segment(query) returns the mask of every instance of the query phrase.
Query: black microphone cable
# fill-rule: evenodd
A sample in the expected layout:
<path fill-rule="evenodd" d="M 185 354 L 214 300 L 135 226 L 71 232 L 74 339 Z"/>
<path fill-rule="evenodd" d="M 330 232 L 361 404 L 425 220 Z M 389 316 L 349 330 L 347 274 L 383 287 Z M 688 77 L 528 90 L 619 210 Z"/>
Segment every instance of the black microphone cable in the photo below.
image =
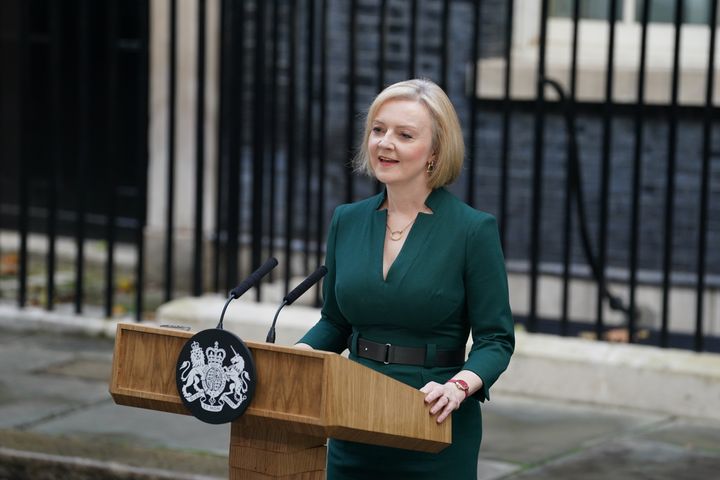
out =
<path fill-rule="evenodd" d="M 585 209 L 585 201 L 582 187 L 581 168 L 578 151 L 576 130 L 574 118 L 570 113 L 569 102 L 561 85 L 555 80 L 544 77 L 542 83 L 550 86 L 559 96 L 568 135 L 569 149 L 568 175 L 570 176 L 571 192 L 574 196 L 577 209 L 582 247 L 586 258 L 602 296 L 606 298 L 611 309 L 625 314 L 628 320 L 631 314 L 630 307 L 625 305 L 621 298 L 611 293 L 607 285 L 607 280 L 601 281 L 600 266 L 593 249 L 587 224 L 587 217 Z"/>

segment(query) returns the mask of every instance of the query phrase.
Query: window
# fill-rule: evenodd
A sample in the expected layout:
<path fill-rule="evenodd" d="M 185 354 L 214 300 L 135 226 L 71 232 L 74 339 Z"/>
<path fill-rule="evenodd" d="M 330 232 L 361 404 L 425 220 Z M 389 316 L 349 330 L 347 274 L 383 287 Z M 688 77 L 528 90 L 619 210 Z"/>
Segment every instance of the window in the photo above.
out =
<path fill-rule="evenodd" d="M 684 0 L 683 5 L 683 24 L 694 24 L 707 25 L 711 7 L 711 0 Z M 616 20 L 628 23 L 633 22 L 641 22 L 645 0 L 616 0 Z M 674 23 L 675 16 L 676 0 L 650 0 L 650 16 L 649 21 L 655 23 Z M 581 19 L 607 20 L 609 12 L 609 0 L 579 0 L 579 15 Z M 549 7 L 549 16 L 557 18 L 572 18 L 574 0 L 550 0 Z"/>
<path fill-rule="evenodd" d="M 685 0 L 683 3 L 683 23 L 688 24 L 707 25 L 711 9 L 711 0 Z M 674 23 L 675 15 L 675 0 L 651 0 L 650 5 L 650 16 L 649 21 L 659 23 Z M 634 0 L 635 6 L 635 16 L 637 22 L 642 18 L 643 6 L 643 0 Z"/>
<path fill-rule="evenodd" d="M 577 99 L 581 101 L 604 102 L 610 26 L 607 20 L 610 0 L 581 0 L 578 31 L 577 74 Z M 679 102 L 684 105 L 703 105 L 704 101 L 710 32 L 707 23 L 711 5 L 709 0 L 685 0 L 680 45 L 680 79 Z M 668 104 L 670 100 L 675 39 L 674 17 L 676 0 L 650 0 L 650 21 L 647 32 L 645 103 Z M 637 100 L 637 82 L 640 58 L 643 0 L 616 0 L 618 13 L 615 25 L 615 46 L 613 60 L 613 101 L 631 103 Z M 511 97 L 517 99 L 531 99 L 535 97 L 537 64 L 539 56 L 540 12 L 540 0 L 514 0 Z M 546 64 L 546 75 L 569 87 L 573 32 L 572 10 L 575 0 L 550 0 L 547 23 Z M 503 96 L 505 58 L 484 58 L 479 61 L 478 95 L 485 98 L 498 98 Z M 715 87 L 716 103 L 720 100 L 720 75 L 715 74 Z M 716 48 L 716 65 L 720 67 L 720 48 Z"/>
<path fill-rule="evenodd" d="M 609 12 L 609 0 L 580 0 L 579 5 L 579 16 L 583 19 L 591 19 L 606 20 Z M 550 0 L 549 5 L 549 17 L 572 18 L 573 12 L 574 0 Z M 617 0 L 618 4 L 616 8 L 617 9 L 616 20 L 622 20 L 623 6 L 624 0 Z"/>

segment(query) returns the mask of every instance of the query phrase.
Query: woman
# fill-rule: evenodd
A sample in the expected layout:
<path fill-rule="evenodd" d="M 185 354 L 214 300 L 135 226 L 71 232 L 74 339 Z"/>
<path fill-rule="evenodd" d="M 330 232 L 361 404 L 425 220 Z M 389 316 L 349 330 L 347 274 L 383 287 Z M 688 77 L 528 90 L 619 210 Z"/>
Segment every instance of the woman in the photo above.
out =
<path fill-rule="evenodd" d="M 328 235 L 326 263 L 329 270 L 324 282 L 324 304 L 320 321 L 298 342 L 299 347 L 340 352 L 349 347 L 351 359 L 423 391 L 430 413 L 441 423 L 452 413 L 453 444 L 438 454 L 424 453 L 331 439 L 328 448 L 328 479 L 377 478 L 475 479 L 482 430 L 479 403 L 489 398 L 489 388 L 507 366 L 514 347 L 513 323 L 508 301 L 507 281 L 495 218 L 465 205 L 443 187 L 459 177 L 464 155 L 462 133 L 455 109 L 441 88 L 427 80 L 411 80 L 391 85 L 378 95 L 369 109 L 357 167 L 386 185 L 383 193 L 359 202 L 336 208 Z M 471 332 L 473 342 L 467 360 L 464 347 Z"/>

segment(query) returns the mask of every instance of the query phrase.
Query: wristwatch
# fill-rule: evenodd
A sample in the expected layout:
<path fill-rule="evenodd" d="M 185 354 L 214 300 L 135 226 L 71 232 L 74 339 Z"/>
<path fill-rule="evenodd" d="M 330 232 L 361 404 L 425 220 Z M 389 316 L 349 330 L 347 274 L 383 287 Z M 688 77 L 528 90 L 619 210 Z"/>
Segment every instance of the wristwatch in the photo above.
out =
<path fill-rule="evenodd" d="M 446 383 L 453 383 L 458 389 L 463 391 L 465 395 L 466 399 L 469 393 L 469 385 L 464 380 L 458 379 L 451 379 Z"/>

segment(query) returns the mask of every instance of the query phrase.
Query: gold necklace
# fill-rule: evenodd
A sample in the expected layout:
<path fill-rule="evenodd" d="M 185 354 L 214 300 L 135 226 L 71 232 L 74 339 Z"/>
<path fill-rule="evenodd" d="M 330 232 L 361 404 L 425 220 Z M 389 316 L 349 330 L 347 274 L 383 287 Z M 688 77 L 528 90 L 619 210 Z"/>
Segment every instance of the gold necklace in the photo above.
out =
<path fill-rule="evenodd" d="M 388 223 L 386 223 L 386 227 L 387 229 L 390 233 L 390 239 L 393 241 L 398 241 L 402 238 L 403 234 L 407 228 L 409 228 L 414 222 L 417 217 L 415 217 L 415 218 L 403 228 L 399 230 L 395 231 L 391 230 Z"/>

